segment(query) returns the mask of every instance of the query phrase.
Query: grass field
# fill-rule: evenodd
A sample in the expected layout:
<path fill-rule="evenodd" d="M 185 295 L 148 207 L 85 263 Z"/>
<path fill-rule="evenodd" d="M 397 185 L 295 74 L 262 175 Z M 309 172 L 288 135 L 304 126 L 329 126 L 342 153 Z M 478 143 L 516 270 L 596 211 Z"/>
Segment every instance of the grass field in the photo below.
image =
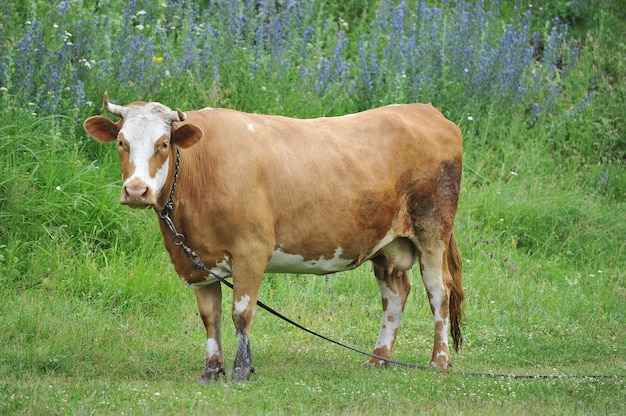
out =
<path fill-rule="evenodd" d="M 620 1 L 574 1 L 502 2 L 376 1 L 258 3 L 257 8 L 235 1 L 163 3 L 84 0 L 58 3 L 5 1 L 0 6 L 0 110 L 0 356 L 0 414 L 517 414 L 624 414 L 626 410 L 626 78 L 626 16 Z M 180 283 L 164 249 L 154 213 L 119 206 L 119 163 L 114 149 L 91 141 L 82 130 L 82 120 L 101 111 L 99 103 L 105 89 L 116 103 L 153 99 L 184 110 L 210 105 L 302 117 L 343 114 L 393 102 L 431 101 L 463 129 L 465 150 L 462 192 L 455 228 L 463 256 L 465 300 L 464 348 L 452 357 L 455 366 L 447 374 L 397 367 L 362 369 L 366 358 L 305 334 L 260 310 L 253 325 L 252 350 L 257 373 L 249 383 L 197 384 L 204 361 L 205 336 L 193 293 Z M 326 276 L 266 275 L 260 298 L 289 317 L 321 333 L 361 349 L 372 350 L 379 327 L 380 294 L 368 265 L 352 271 Z M 432 318 L 417 267 L 411 273 L 413 288 L 392 358 L 421 365 L 429 363 L 432 344 Z M 229 313 L 223 317 L 224 349 L 228 366 L 235 359 L 236 337 Z M 549 376 L 545 378 L 481 377 L 470 373 Z M 231 309 L 228 294 L 223 309 Z"/>

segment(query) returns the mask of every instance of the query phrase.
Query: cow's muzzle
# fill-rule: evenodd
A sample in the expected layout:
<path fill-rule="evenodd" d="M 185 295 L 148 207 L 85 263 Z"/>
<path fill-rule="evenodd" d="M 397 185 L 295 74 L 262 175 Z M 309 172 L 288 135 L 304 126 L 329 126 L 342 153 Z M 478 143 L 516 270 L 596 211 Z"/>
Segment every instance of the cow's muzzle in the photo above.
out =
<path fill-rule="evenodd" d="M 124 185 L 121 193 L 120 200 L 121 204 L 136 208 L 144 208 L 153 207 L 156 203 L 154 194 L 149 186 L 142 182 L 131 182 Z"/>

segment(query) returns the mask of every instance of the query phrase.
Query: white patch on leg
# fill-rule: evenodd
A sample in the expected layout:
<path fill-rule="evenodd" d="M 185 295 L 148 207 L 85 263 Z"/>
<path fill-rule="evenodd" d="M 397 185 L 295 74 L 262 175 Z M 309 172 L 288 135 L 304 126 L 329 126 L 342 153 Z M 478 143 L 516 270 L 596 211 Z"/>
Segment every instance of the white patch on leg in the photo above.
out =
<path fill-rule="evenodd" d="M 422 279 L 425 287 L 430 297 L 430 302 L 433 308 L 434 322 L 443 321 L 441 314 L 441 306 L 446 292 L 443 280 L 443 253 L 444 251 L 443 242 L 432 250 L 433 253 L 429 255 L 425 253 L 421 256 L 420 260 L 422 267 Z M 447 319 L 443 326 L 447 326 Z"/>
<path fill-rule="evenodd" d="M 207 359 L 211 358 L 211 357 L 216 355 L 218 356 L 220 355 L 220 351 L 219 346 L 217 342 L 214 338 L 208 338 L 207 340 L 207 344 L 206 355 Z"/>
<path fill-rule="evenodd" d="M 448 345 L 448 319 L 444 319 L 443 322 L 442 328 L 438 335 L 441 342 L 443 344 L 447 347 Z"/>
<path fill-rule="evenodd" d="M 431 249 L 429 254 L 424 252 L 421 257 L 420 261 L 422 265 L 422 278 L 427 291 L 429 295 L 433 312 L 433 316 L 436 329 L 438 321 L 442 323 L 441 330 L 436 333 L 437 338 L 443 345 L 448 346 L 448 318 L 443 319 L 441 310 L 446 292 L 443 279 L 443 254 L 445 250 L 443 242 L 439 242 L 439 244 Z"/>
<path fill-rule="evenodd" d="M 246 294 L 246 295 L 242 296 L 239 301 L 234 302 L 234 312 L 235 314 L 240 316 L 242 314 L 246 311 L 250 304 L 250 296 Z"/>
<path fill-rule="evenodd" d="M 381 327 L 378 338 L 375 345 L 375 348 L 387 347 L 388 349 L 392 349 L 392 344 L 395 339 L 397 329 L 399 328 L 403 314 L 401 300 L 400 296 L 387 287 L 386 282 L 378 280 L 382 297 L 387 300 L 387 309 L 383 313 Z"/>

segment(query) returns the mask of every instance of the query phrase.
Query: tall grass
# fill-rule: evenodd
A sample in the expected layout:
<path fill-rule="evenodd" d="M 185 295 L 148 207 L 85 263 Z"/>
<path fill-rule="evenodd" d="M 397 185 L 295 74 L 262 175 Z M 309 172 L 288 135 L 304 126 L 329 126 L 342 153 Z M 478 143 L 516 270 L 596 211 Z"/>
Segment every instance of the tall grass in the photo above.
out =
<path fill-rule="evenodd" d="M 320 1 L 246 2 L 221 0 L 167 2 L 86 0 L 81 2 L 6 1 L 0 4 L 0 192 L 0 413 L 163 413 L 414 413 L 624 413 L 624 378 L 587 378 L 522 381 L 463 377 L 453 370 L 447 377 L 402 369 L 360 370 L 365 359 L 320 342 L 260 312 L 253 327 L 253 349 L 258 375 L 250 385 L 195 386 L 203 359 L 204 333 L 191 292 L 179 283 L 165 253 L 154 214 L 119 207 L 119 163 L 113 149 L 90 141 L 82 130 L 82 119 L 101 111 L 99 102 L 105 89 L 116 103 L 153 99 L 184 110 L 210 105 L 302 117 L 342 114 L 393 102 L 431 101 L 462 127 L 465 143 L 463 184 L 456 229 L 464 259 L 464 286 L 467 296 L 464 350 L 454 357 L 455 369 L 550 374 L 623 374 L 626 369 L 626 262 L 624 202 L 626 195 L 625 73 L 624 12 L 615 1 L 533 2 L 533 8 L 519 2 L 461 1 Z M 297 320 L 334 337 L 367 350 L 373 345 L 379 324 L 379 293 L 367 266 L 348 273 L 324 277 L 267 275 L 260 298 Z M 414 284 L 394 357 L 424 365 L 429 359 L 433 323 L 417 269 L 411 272 Z M 232 358 L 236 342 L 227 312 L 223 319 L 225 355 Z"/>

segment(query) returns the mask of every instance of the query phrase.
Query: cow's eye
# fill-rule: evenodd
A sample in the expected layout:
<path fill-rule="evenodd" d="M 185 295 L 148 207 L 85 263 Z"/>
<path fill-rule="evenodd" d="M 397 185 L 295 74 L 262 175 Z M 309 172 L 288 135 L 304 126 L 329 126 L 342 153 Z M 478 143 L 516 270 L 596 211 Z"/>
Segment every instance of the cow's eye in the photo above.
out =
<path fill-rule="evenodd" d="M 167 142 L 163 142 L 161 145 L 161 149 L 165 150 L 168 149 L 169 145 L 169 143 Z"/>

